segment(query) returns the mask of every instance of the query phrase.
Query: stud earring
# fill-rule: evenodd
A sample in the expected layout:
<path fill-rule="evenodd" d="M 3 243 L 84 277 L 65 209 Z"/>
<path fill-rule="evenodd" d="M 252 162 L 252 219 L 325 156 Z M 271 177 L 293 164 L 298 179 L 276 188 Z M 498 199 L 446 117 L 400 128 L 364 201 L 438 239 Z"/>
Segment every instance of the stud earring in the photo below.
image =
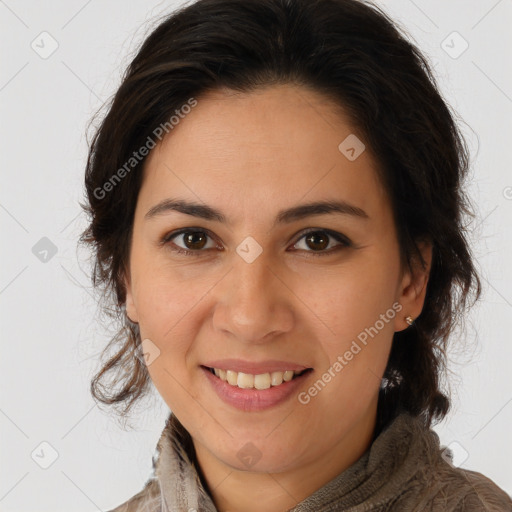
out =
<path fill-rule="evenodd" d="M 407 316 L 405 319 L 405 320 L 409 326 L 413 324 L 414 320 L 411 316 Z"/>

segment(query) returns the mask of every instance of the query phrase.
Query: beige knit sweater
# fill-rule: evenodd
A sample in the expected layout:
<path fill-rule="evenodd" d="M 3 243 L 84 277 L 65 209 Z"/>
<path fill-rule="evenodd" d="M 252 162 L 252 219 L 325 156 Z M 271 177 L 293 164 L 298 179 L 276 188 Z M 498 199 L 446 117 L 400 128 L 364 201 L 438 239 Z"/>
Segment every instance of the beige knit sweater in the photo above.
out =
<path fill-rule="evenodd" d="M 449 455 L 439 446 L 439 438 L 435 432 L 424 427 L 420 420 L 402 412 L 378 436 L 366 452 L 359 460 L 321 488 L 287 512 L 464 512 L 512 512 L 512 499 L 489 479 L 479 473 L 454 467 L 449 461 Z M 143 490 L 110 512 L 218 512 L 208 492 L 202 484 L 190 448 L 179 434 L 171 413 L 157 445 L 157 453 L 153 458 L 153 473 L 146 483 Z"/>

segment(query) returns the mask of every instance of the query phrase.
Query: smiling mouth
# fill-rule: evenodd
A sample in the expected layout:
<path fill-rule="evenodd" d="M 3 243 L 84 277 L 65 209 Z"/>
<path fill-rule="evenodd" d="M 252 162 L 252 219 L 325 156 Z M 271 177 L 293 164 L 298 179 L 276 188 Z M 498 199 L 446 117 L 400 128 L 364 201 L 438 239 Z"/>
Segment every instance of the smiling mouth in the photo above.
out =
<path fill-rule="evenodd" d="M 249 389 L 264 390 L 273 387 L 277 387 L 285 383 L 298 378 L 314 370 L 311 367 L 300 371 L 296 371 L 290 370 L 284 371 L 277 371 L 260 374 L 252 374 L 202 366 L 207 370 L 221 380 L 234 387 L 245 389 Z"/>

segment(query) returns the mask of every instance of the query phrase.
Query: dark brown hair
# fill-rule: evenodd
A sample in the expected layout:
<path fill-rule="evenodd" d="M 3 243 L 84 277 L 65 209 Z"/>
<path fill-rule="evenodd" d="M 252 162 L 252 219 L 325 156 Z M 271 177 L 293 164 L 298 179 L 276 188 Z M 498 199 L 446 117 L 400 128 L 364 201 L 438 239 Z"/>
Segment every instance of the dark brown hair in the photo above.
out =
<path fill-rule="evenodd" d="M 94 247 L 93 285 L 102 291 L 106 309 L 110 303 L 121 328 L 102 353 L 114 350 L 90 384 L 93 397 L 106 405 L 125 405 L 122 416 L 147 392 L 151 379 L 141 358 L 139 328 L 126 317 L 123 278 L 129 255 L 134 212 L 142 179 L 144 159 L 126 168 L 135 151 L 144 146 L 159 127 L 192 98 L 222 87 L 246 93 L 271 84 L 297 84 L 318 92 L 345 110 L 378 162 L 380 177 L 390 197 L 399 240 L 402 265 L 410 265 L 420 256 L 416 242 L 426 237 L 433 242 L 433 257 L 424 308 L 412 327 L 396 333 L 380 393 L 378 412 L 379 424 L 383 425 L 403 409 L 423 418 L 427 425 L 446 416 L 450 402 L 440 383 L 446 367 L 446 343 L 456 324 L 461 320 L 471 291 L 477 300 L 482 290 L 466 238 L 465 216 L 474 217 L 462 186 L 468 170 L 468 151 L 451 111 L 440 94 L 426 59 L 378 7 L 358 0 L 199 0 L 165 17 L 146 39 L 128 67 L 106 115 L 91 141 L 85 176 L 86 204 L 82 204 L 91 222 L 79 240 Z M 111 376 L 106 386 L 101 382 Z"/>

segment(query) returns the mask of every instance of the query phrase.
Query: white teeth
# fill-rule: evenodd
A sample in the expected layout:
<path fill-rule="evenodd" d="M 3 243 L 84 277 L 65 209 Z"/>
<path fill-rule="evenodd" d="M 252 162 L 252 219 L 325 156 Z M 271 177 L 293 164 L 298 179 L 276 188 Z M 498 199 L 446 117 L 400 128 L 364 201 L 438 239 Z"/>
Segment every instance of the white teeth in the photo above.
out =
<path fill-rule="evenodd" d="M 238 375 L 237 372 L 229 370 L 227 370 L 226 373 L 226 379 L 229 384 L 235 386 L 237 385 L 237 379 Z"/>
<path fill-rule="evenodd" d="M 285 381 L 289 381 L 293 379 L 294 373 L 293 371 L 287 370 L 289 371 L 285 371 L 283 375 L 283 380 Z"/>
<path fill-rule="evenodd" d="M 288 370 L 283 372 L 279 371 L 255 375 L 239 372 L 214 368 L 214 372 L 217 377 L 233 386 L 236 386 L 243 389 L 250 389 L 254 388 L 260 390 L 267 389 L 273 386 L 277 386 L 285 382 L 291 381 L 295 375 L 299 374 L 301 372 L 299 371 Z"/>
<path fill-rule="evenodd" d="M 271 387 L 271 377 L 269 373 L 264 373 L 266 374 L 259 374 L 254 376 L 254 386 L 255 388 L 260 390 L 267 389 Z"/>
<path fill-rule="evenodd" d="M 276 372 L 272 372 L 271 375 L 271 382 L 272 386 L 276 386 L 281 384 L 283 382 L 283 378 L 284 372 L 278 372 L 280 371 Z"/>
<path fill-rule="evenodd" d="M 237 383 L 238 387 L 243 388 L 253 388 L 254 386 L 254 375 L 250 374 L 246 374 L 241 372 L 238 372 Z"/>

